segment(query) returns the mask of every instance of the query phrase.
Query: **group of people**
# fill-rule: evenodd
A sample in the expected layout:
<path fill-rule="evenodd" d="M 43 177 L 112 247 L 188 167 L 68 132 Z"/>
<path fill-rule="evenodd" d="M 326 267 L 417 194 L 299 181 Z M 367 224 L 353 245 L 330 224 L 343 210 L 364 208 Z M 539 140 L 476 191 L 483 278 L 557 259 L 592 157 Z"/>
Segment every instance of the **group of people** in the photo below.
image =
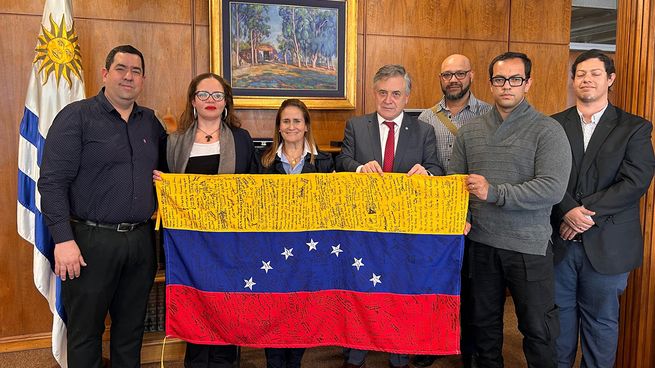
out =
<path fill-rule="evenodd" d="M 205 174 L 283 174 L 345 172 L 378 173 L 392 172 L 422 175 L 466 174 L 466 186 L 470 193 L 461 294 L 461 356 L 466 367 L 502 367 L 503 314 L 507 288 L 513 298 L 526 359 L 529 367 L 572 367 L 580 341 L 583 367 L 613 367 L 618 339 L 619 296 L 625 289 L 629 272 L 639 266 L 643 255 L 638 201 L 650 184 L 655 166 L 651 139 L 652 123 L 609 104 L 608 92 L 616 77 L 613 61 L 599 50 L 584 51 L 574 62 L 571 73 L 577 105 L 550 118 L 532 107 L 525 98 L 532 84 L 530 59 L 523 53 L 507 52 L 494 58 L 488 67 L 492 106 L 475 98 L 470 90 L 474 75 L 469 58 L 456 54 L 444 59 L 438 77 L 444 98 L 416 119 L 404 112 L 411 93 L 411 78 L 402 65 L 383 65 L 372 80 L 376 111 L 347 121 L 341 153 L 335 158 L 317 149 L 308 108 L 298 99 L 284 100 L 277 113 L 272 146 L 262 154 L 256 151 L 248 132 L 242 129 L 234 108 L 232 89 L 222 77 L 212 73 L 201 74 L 191 81 L 177 132 L 167 135 L 152 111 L 136 104 L 146 76 L 142 53 L 125 44 L 110 51 L 102 71 L 104 87 L 96 96 L 67 105 L 57 116 L 48 132 L 38 185 L 42 200 L 41 208 L 55 243 L 55 272 L 62 280 L 62 299 L 68 316 L 68 361 L 70 367 L 102 367 L 101 346 L 107 311 L 112 317 L 110 349 L 112 367 L 139 367 L 147 298 L 157 270 L 150 218 L 156 207 L 152 179 L 159 180 L 162 172 Z M 187 344 L 186 367 L 233 367 L 237 358 L 237 347 Z M 265 349 L 268 368 L 300 367 L 304 349 Z M 365 367 L 366 351 L 345 348 L 343 368 Z M 391 367 L 409 367 L 409 355 L 389 354 Z M 412 365 L 431 366 L 436 356 L 415 356 Z"/>

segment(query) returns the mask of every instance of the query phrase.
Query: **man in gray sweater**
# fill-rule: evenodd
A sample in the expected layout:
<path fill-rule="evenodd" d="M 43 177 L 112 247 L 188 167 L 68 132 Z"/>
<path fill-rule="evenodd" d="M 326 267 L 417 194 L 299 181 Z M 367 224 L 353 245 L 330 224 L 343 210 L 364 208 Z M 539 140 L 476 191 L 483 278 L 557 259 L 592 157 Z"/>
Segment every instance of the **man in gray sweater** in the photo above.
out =
<path fill-rule="evenodd" d="M 529 367 L 556 367 L 555 340 L 558 334 L 559 325 L 557 309 L 554 303 L 554 287 L 552 249 L 549 243 L 551 228 L 549 218 L 552 206 L 562 200 L 565 191 L 571 166 L 571 151 L 565 132 L 557 122 L 537 111 L 524 99 L 531 85 L 531 61 L 525 54 L 509 52 L 496 57 L 489 66 L 490 85 L 495 104 L 490 112 L 472 120 L 458 131 L 448 173 L 469 174 L 466 181 L 470 194 L 470 230 L 468 234 L 471 244 L 469 249 L 472 307 L 471 324 L 475 338 L 475 361 L 478 367 L 502 367 L 503 317 L 506 287 L 510 290 L 515 305 L 519 328 L 524 336 L 524 352 Z"/>

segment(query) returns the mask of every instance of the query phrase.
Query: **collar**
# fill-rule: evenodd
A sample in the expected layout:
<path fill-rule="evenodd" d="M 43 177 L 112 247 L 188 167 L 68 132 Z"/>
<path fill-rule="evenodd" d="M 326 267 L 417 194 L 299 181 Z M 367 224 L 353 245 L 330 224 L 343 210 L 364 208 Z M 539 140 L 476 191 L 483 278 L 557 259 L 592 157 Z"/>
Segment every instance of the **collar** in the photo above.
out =
<path fill-rule="evenodd" d="M 305 157 L 308 153 L 310 153 L 317 156 L 317 152 L 316 148 L 310 148 L 309 144 L 308 143 L 306 139 L 304 143 L 304 149 L 301 158 Z M 287 162 L 286 158 L 283 154 L 283 147 L 284 143 L 282 142 L 281 142 L 276 152 L 277 156 L 281 158 L 283 162 Z"/>
<path fill-rule="evenodd" d="M 390 121 L 393 121 L 399 127 L 401 126 L 404 118 L 404 111 L 401 111 L 401 112 L 397 117 Z M 384 122 L 389 121 L 385 119 L 378 113 L 376 113 L 377 117 L 378 123 L 380 126 L 384 125 Z"/>
<path fill-rule="evenodd" d="M 583 115 L 577 107 L 576 108 L 578 114 L 580 118 L 581 123 L 585 124 L 586 123 L 590 123 L 595 125 L 597 124 L 609 105 L 609 103 L 608 103 L 599 111 L 591 115 L 591 122 L 586 122 L 583 117 Z"/>
<path fill-rule="evenodd" d="M 105 95 L 105 87 L 102 87 L 98 94 L 95 97 L 97 101 L 107 112 L 116 111 L 118 111 L 116 109 L 107 98 Z M 141 108 L 135 101 L 132 110 L 131 115 L 142 112 Z"/>
<path fill-rule="evenodd" d="M 469 89 L 469 98 L 467 103 L 461 111 L 468 109 L 474 113 L 480 115 L 481 104 L 480 100 L 475 97 L 473 93 Z M 439 111 L 450 111 L 446 105 L 445 97 L 444 95 L 437 105 L 439 106 Z"/>

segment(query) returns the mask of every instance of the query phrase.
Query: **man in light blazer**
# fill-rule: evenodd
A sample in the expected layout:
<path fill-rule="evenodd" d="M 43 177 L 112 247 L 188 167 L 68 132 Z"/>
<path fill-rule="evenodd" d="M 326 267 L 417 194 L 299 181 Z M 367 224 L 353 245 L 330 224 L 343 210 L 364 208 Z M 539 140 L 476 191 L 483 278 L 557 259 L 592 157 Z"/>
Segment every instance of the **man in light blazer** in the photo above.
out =
<path fill-rule="evenodd" d="M 565 198 L 552 211 L 555 270 L 555 287 L 556 303 L 560 309 L 561 332 L 557 342 L 559 367 L 571 367 L 575 361 L 579 331 L 583 367 L 614 367 L 618 337 L 619 297 L 625 289 L 629 272 L 642 264 L 643 242 L 640 225 L 639 200 L 649 186 L 652 179 L 655 162 L 651 140 L 652 125 L 648 121 L 618 109 L 609 103 L 608 92 L 616 77 L 613 61 L 599 50 L 588 50 L 576 58 L 571 71 L 576 100 L 576 106 L 552 116 L 564 126 L 572 151 L 573 163 Z"/>
<path fill-rule="evenodd" d="M 373 90 L 376 102 L 376 113 L 353 118 L 347 122 L 341 154 L 336 158 L 337 171 L 376 173 L 391 172 L 424 175 L 443 175 L 444 171 L 438 162 L 436 140 L 434 129 L 429 125 L 417 120 L 403 111 L 408 101 L 411 88 L 411 80 L 403 65 L 385 65 L 376 72 L 373 81 Z M 346 358 L 343 368 L 364 368 L 367 351 L 354 349 L 345 349 Z M 405 354 L 391 354 L 389 360 L 390 367 L 409 367 L 409 356 Z"/>

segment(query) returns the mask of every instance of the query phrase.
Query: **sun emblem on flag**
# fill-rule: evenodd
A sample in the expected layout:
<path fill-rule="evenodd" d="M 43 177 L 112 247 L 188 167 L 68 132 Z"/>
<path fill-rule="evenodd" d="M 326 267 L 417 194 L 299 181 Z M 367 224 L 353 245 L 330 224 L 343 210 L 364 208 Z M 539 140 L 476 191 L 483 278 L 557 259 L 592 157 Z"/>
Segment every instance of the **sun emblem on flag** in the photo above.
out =
<path fill-rule="evenodd" d="M 50 75 L 54 73 L 58 85 L 62 75 L 68 83 L 69 87 L 72 85 L 71 74 L 81 80 L 81 57 L 78 39 L 74 29 L 74 24 L 68 31 L 64 15 L 62 18 L 60 24 L 57 24 L 50 14 L 50 30 L 47 30 L 42 24 L 42 31 L 38 38 L 39 43 L 35 50 L 37 52 L 33 63 L 41 62 L 38 73 L 44 72 L 43 84 L 46 83 Z"/>

